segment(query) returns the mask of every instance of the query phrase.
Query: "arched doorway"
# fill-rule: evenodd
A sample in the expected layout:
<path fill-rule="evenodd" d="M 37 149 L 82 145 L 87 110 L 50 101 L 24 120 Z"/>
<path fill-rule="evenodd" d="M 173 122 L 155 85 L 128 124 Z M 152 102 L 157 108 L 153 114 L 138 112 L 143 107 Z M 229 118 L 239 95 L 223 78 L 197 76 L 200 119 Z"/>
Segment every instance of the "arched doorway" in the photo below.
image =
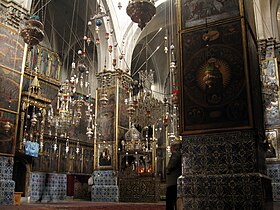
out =
<path fill-rule="evenodd" d="M 30 165 L 26 159 L 19 157 L 16 156 L 14 160 L 13 173 L 13 179 L 15 182 L 15 192 L 22 192 L 22 197 L 26 197 L 27 193 L 28 195 L 29 188 L 28 190 L 29 183 L 30 169 Z"/>

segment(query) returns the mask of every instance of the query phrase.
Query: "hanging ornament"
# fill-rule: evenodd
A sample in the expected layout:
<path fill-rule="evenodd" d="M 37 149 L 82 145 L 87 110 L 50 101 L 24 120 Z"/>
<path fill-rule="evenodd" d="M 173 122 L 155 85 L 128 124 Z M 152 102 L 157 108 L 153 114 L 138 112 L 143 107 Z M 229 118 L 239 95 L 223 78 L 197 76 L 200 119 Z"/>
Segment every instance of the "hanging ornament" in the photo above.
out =
<path fill-rule="evenodd" d="M 178 98 L 179 92 L 178 88 L 174 88 L 172 91 L 172 101 L 174 105 L 178 105 Z"/>
<path fill-rule="evenodd" d="M 105 37 L 108 41 L 109 37 L 109 33 L 107 31 L 105 34 Z"/>
<path fill-rule="evenodd" d="M 6 133 L 8 133 L 10 130 L 12 126 L 11 125 L 10 121 L 8 120 L 6 120 L 4 126 L 3 126 Z"/>
<path fill-rule="evenodd" d="M 107 97 L 107 93 L 105 92 L 101 94 L 101 98 L 99 100 L 102 106 L 103 105 L 104 106 L 108 104 L 109 99 Z"/>
<path fill-rule="evenodd" d="M 99 26 L 96 26 L 95 29 L 97 35 L 99 32 Z"/>
<path fill-rule="evenodd" d="M 54 148 L 53 146 L 54 152 L 56 152 L 57 148 L 58 150 L 57 141 L 57 135 L 55 138 Z"/>
<path fill-rule="evenodd" d="M 86 41 L 88 45 L 89 46 L 91 42 L 91 38 L 89 36 Z"/>
<path fill-rule="evenodd" d="M 95 44 L 98 45 L 100 44 L 100 38 L 98 37 L 97 36 Z"/>
<path fill-rule="evenodd" d="M 115 67 L 117 62 L 117 59 L 113 59 L 112 65 Z"/>
<path fill-rule="evenodd" d="M 121 2 L 118 2 L 118 7 L 121 11 L 122 6 Z"/>
<path fill-rule="evenodd" d="M 88 126 L 86 134 L 89 139 L 91 139 L 91 138 L 93 135 L 93 129 L 89 127 Z"/>
<path fill-rule="evenodd" d="M 69 151 L 69 137 L 67 137 L 66 142 L 66 146 L 65 151 L 66 155 Z"/>
<path fill-rule="evenodd" d="M 31 119 L 31 124 L 34 128 L 36 124 L 38 120 L 37 121 L 37 116 L 34 112 Z"/>
<path fill-rule="evenodd" d="M 111 54 L 112 50 L 112 45 L 109 45 L 108 48 L 108 50 Z"/>
<path fill-rule="evenodd" d="M 152 18 L 155 14 L 156 12 L 156 8 L 153 0 L 140 0 L 142 1 L 136 0 L 131 0 L 128 5 L 126 9 L 126 12 L 130 17 L 133 22 L 138 23 L 138 25 L 141 29 L 141 31 Z"/>
<path fill-rule="evenodd" d="M 103 23 L 104 22 L 100 19 L 96 19 L 95 22 L 96 26 L 100 27 Z"/>
<path fill-rule="evenodd" d="M 79 142 L 77 142 L 76 153 L 77 154 L 79 154 L 80 150 L 79 146 Z"/>

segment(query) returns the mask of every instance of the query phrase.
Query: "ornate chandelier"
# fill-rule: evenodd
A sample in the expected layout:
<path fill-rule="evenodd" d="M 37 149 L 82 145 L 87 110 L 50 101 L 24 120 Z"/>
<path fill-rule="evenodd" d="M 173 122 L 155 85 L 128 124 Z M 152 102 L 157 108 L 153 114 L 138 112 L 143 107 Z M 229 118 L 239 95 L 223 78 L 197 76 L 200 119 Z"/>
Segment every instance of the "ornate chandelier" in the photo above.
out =
<path fill-rule="evenodd" d="M 163 103 L 152 95 L 152 91 L 151 86 L 153 85 L 154 81 L 154 72 L 151 70 L 143 70 L 139 72 L 139 81 L 138 88 L 140 88 L 138 94 L 133 96 L 129 101 L 129 103 L 127 111 L 131 118 L 131 122 L 135 123 L 136 125 L 140 125 L 143 129 L 146 125 L 147 126 L 155 125 L 159 119 L 161 119 L 163 115 Z"/>
<path fill-rule="evenodd" d="M 155 14 L 156 12 L 156 8 L 154 4 L 154 0 L 130 0 L 128 5 L 126 9 L 127 14 L 128 14 L 133 22 L 138 23 L 138 25 L 141 29 L 141 31 L 152 18 Z"/>
<path fill-rule="evenodd" d="M 54 130 L 55 141 L 53 149 L 57 151 L 57 137 L 66 138 L 66 153 L 70 152 L 69 151 L 69 144 L 70 132 L 71 128 L 75 128 L 81 124 L 81 120 L 83 116 L 83 107 L 85 107 L 85 115 L 87 123 L 87 127 L 86 134 L 89 139 L 91 139 L 93 135 L 94 125 L 94 120 L 93 105 L 91 101 L 90 87 L 89 76 L 89 71 L 86 65 L 85 60 L 85 47 L 83 51 L 79 50 L 77 54 L 81 56 L 77 64 L 73 61 L 72 66 L 70 80 L 67 80 L 62 84 L 58 93 L 57 106 L 57 111 L 55 115 L 51 106 L 48 112 L 48 119 L 49 133 L 51 136 L 52 126 Z M 83 89 L 86 88 L 87 94 L 86 96 L 76 93 L 78 86 Z M 79 152 L 79 142 L 78 140 L 76 151 L 77 155 Z M 84 39 L 85 42 L 88 41 Z"/>

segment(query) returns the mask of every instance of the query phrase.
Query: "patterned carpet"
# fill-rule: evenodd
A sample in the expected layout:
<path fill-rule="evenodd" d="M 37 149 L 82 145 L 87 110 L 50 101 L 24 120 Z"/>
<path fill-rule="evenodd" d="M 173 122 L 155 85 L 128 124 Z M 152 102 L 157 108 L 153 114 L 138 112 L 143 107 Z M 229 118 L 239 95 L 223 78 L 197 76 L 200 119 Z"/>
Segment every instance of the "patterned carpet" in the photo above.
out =
<path fill-rule="evenodd" d="M 165 210 L 165 202 L 153 203 L 102 203 L 83 201 L 78 202 L 76 201 L 71 202 L 55 203 L 44 203 L 22 204 L 19 206 L 2 206 L 1 205 L 0 210 Z"/>

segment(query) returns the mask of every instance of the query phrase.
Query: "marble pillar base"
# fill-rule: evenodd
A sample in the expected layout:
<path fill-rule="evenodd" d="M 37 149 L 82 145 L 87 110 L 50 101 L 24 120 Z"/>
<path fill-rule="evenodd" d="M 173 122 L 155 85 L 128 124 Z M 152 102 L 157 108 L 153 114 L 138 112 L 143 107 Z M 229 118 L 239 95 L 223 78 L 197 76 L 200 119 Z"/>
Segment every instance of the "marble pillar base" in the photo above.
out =
<path fill-rule="evenodd" d="M 217 175 L 205 175 L 187 176 L 183 176 L 178 179 L 178 194 L 183 200 L 184 209 L 194 210 L 199 209 L 264 209 L 265 202 L 270 199 L 271 193 L 266 186 L 269 185 L 269 178 L 258 173 L 247 173 L 249 174 Z"/>

